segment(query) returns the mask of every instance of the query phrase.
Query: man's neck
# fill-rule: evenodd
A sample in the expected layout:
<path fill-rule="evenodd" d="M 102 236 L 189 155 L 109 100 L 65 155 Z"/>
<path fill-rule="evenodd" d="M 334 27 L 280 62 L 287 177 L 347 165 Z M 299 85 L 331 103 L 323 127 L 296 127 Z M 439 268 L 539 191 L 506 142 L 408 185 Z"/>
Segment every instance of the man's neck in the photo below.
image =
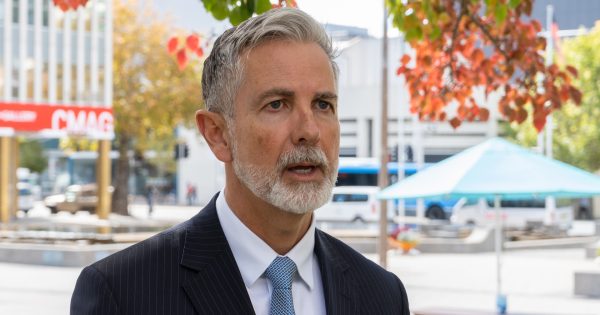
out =
<path fill-rule="evenodd" d="M 225 198 L 232 211 L 238 218 L 245 225 L 254 233 L 272 248 L 276 252 L 281 255 L 285 255 L 300 241 L 307 231 L 311 224 L 312 218 L 312 211 L 305 214 L 295 214 L 280 209 L 273 206 L 256 196 L 242 184 L 238 182 L 234 184 L 230 181 L 225 190 Z"/>

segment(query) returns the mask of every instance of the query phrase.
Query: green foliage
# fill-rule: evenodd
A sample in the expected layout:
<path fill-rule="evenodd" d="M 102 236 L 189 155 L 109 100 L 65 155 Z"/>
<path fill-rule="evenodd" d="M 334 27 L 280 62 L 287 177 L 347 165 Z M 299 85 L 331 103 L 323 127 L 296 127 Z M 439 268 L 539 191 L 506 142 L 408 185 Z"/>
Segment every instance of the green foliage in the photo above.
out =
<path fill-rule="evenodd" d="M 296 0 L 278 0 L 276 4 L 272 4 L 270 0 L 200 0 L 202 1 L 207 12 L 211 13 L 216 20 L 223 20 L 228 18 L 231 24 L 235 26 L 246 20 L 255 14 L 261 14 L 269 10 L 274 7 L 280 7 L 284 6 L 291 7 L 297 7 Z"/>
<path fill-rule="evenodd" d="M 26 140 L 19 143 L 19 166 L 22 167 L 27 168 L 31 171 L 37 173 L 42 173 L 46 168 L 48 164 L 47 157 L 44 155 L 43 148 L 39 141 L 35 140 Z"/>
<path fill-rule="evenodd" d="M 577 69 L 580 76 L 574 81 L 574 85 L 582 91 L 583 95 L 582 104 L 578 106 L 570 104 L 554 112 L 553 118 L 555 122 L 555 126 L 553 141 L 554 156 L 558 159 L 590 171 L 594 172 L 600 169 L 600 55 L 596 52 L 600 46 L 600 23 L 589 33 L 564 42 L 561 49 L 565 52 L 566 61 Z M 531 138 L 532 132 L 525 126 L 518 126 L 514 125 L 509 135 L 514 139 L 521 143 Z"/>
<path fill-rule="evenodd" d="M 269 0 L 242 0 L 238 1 L 226 0 L 202 0 L 203 3 L 206 10 L 212 14 L 215 19 L 220 20 L 228 19 L 232 25 L 237 25 L 250 17 L 255 13 L 259 14 L 267 11 L 272 8 Z"/>

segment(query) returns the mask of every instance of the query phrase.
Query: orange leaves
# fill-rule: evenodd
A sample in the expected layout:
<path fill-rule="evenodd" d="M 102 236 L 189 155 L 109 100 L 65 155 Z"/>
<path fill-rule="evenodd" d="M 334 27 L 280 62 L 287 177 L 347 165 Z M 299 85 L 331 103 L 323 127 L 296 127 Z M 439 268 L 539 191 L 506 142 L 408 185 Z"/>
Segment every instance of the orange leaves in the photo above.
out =
<path fill-rule="evenodd" d="M 176 52 L 178 45 L 179 42 L 177 37 L 173 37 L 171 38 L 170 38 L 167 45 L 167 49 L 170 55 Z"/>
<path fill-rule="evenodd" d="M 573 77 L 577 77 L 578 76 L 578 72 L 573 66 L 569 65 L 568 66 L 567 64 L 566 69 Z"/>
<path fill-rule="evenodd" d="M 188 60 L 186 52 L 186 50 L 182 48 L 178 51 L 176 56 L 179 68 L 181 69 L 179 70 L 183 70 L 187 64 Z"/>
<path fill-rule="evenodd" d="M 187 36 L 186 41 L 187 48 L 190 50 L 195 51 L 198 49 L 199 45 L 199 39 L 198 35 L 194 34 L 192 34 Z"/>
<path fill-rule="evenodd" d="M 195 55 L 199 58 L 203 57 L 204 51 L 200 44 L 200 36 L 197 34 L 191 34 L 185 37 L 185 42 L 178 37 L 174 36 L 169 39 L 167 43 L 167 50 L 169 54 L 175 54 L 176 59 L 179 69 L 182 70 L 188 65 L 190 58 L 188 55 L 188 52 Z"/>
<path fill-rule="evenodd" d="M 545 124 L 545 116 L 569 101 L 580 104 L 582 97 L 581 92 L 572 85 L 573 78 L 577 76 L 577 70 L 571 66 L 563 68 L 554 65 L 546 66 L 541 51 L 546 45 L 545 39 L 538 36 L 541 29 L 541 23 L 523 16 L 530 14 L 533 0 L 502 0 L 494 1 L 480 0 L 460 1 L 432 0 L 425 2 L 417 0 L 387 1 L 395 26 L 405 33 L 420 34 L 424 36 L 405 36 L 415 52 L 413 56 L 405 55 L 401 56 L 397 74 L 404 76 L 411 96 L 410 110 L 422 118 L 447 119 L 444 114 L 447 104 L 457 104 L 456 115 L 449 123 L 456 129 L 463 121 L 486 120 L 491 116 L 488 110 L 479 106 L 486 98 L 474 98 L 473 91 L 483 87 L 485 97 L 494 92 L 500 93 L 499 108 L 505 119 L 519 123 L 532 121 L 539 131 Z M 440 36 L 430 37 L 434 27 L 439 28 Z M 410 10 L 417 23 L 408 21 L 409 16 L 404 14 Z M 425 17 L 429 23 L 418 23 Z"/>
<path fill-rule="evenodd" d="M 478 67 L 482 62 L 484 59 L 484 55 L 482 50 L 480 49 L 475 49 L 471 57 L 471 61 L 474 67 Z"/>
<path fill-rule="evenodd" d="M 582 93 L 576 88 L 572 86 L 569 87 L 569 92 L 570 96 L 577 105 L 580 105 L 582 101 Z"/>
<path fill-rule="evenodd" d="M 454 118 L 450 120 L 450 125 L 455 129 L 459 127 L 461 125 L 462 121 L 463 120 L 461 120 L 456 117 L 454 117 Z"/>
<path fill-rule="evenodd" d="M 298 6 L 296 0 L 279 0 L 277 4 L 272 4 L 272 8 L 290 7 L 297 8 Z"/>
<path fill-rule="evenodd" d="M 61 10 L 65 12 L 69 10 L 73 10 L 76 11 L 79 7 L 83 7 L 87 4 L 88 0 L 53 0 L 54 5 L 59 7 Z"/>

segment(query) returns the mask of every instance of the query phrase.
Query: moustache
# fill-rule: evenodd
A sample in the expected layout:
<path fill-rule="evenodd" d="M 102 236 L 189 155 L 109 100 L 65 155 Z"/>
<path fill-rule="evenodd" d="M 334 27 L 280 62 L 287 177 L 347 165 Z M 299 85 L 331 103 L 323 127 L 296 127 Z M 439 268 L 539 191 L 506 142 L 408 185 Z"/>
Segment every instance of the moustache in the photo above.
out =
<path fill-rule="evenodd" d="M 310 164 L 321 169 L 325 175 L 327 174 L 330 168 L 329 163 L 325 154 L 320 148 L 312 146 L 295 146 L 292 150 L 282 153 L 278 160 L 276 167 L 278 172 L 282 172 L 286 169 L 291 165 L 297 164 L 304 163 Z"/>

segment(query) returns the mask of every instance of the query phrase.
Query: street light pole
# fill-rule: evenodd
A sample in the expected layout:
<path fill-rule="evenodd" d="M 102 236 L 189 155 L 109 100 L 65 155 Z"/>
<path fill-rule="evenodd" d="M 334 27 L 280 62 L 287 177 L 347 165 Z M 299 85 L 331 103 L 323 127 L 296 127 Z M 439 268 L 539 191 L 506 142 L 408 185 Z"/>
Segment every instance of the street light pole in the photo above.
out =
<path fill-rule="evenodd" d="M 381 141 L 380 152 L 380 168 L 378 176 L 378 185 L 382 189 L 388 186 L 388 171 L 387 167 L 388 157 L 388 130 L 387 126 L 388 116 L 388 44 L 387 23 L 388 13 L 384 0 L 383 7 L 383 12 L 382 67 L 382 92 L 381 123 L 381 133 L 380 137 Z M 387 209 L 387 200 L 380 200 L 380 220 L 379 243 L 378 250 L 380 267 L 387 268 Z"/>

